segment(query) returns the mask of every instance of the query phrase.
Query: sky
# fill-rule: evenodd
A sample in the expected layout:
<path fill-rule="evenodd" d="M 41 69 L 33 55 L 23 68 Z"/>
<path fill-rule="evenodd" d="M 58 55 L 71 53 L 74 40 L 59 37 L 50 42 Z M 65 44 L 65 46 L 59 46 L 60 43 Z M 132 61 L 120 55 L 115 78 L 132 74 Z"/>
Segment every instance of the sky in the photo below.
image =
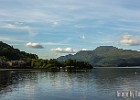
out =
<path fill-rule="evenodd" d="M 0 0 L 0 41 L 7 43 L 14 47 L 26 52 L 31 53 L 35 53 L 41 58 L 47 59 L 54 58 L 65 55 L 69 54 L 73 54 L 81 50 L 92 50 L 99 46 L 114 46 L 119 48 L 136 50 L 140 51 L 140 0 Z"/>

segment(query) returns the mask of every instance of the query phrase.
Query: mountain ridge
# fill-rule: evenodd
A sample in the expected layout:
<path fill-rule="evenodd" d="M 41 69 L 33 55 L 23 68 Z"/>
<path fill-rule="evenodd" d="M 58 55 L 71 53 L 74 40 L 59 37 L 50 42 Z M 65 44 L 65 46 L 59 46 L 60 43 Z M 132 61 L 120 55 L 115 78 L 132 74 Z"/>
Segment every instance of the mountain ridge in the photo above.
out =
<path fill-rule="evenodd" d="M 98 47 L 94 50 L 80 51 L 73 55 L 69 56 L 67 54 L 67 57 L 65 56 L 57 58 L 58 61 L 65 61 L 69 59 L 77 60 L 80 61 L 84 61 L 89 63 L 93 66 L 110 67 L 112 66 L 117 67 L 134 66 L 140 66 L 140 51 L 129 50 L 119 49 L 115 47 L 111 46 L 102 46 Z"/>

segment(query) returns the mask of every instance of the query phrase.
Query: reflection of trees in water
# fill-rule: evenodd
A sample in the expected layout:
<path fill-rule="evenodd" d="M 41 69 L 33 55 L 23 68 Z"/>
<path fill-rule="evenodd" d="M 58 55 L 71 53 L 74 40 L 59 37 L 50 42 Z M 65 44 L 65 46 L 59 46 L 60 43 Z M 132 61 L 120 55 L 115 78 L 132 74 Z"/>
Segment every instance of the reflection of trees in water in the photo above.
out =
<path fill-rule="evenodd" d="M 72 87 L 73 84 L 74 86 L 75 82 L 78 86 L 78 83 L 83 84 L 85 85 L 87 82 L 88 84 L 89 74 L 87 74 L 91 72 L 48 72 L 46 76 L 48 77 L 48 80 L 50 80 L 53 86 L 58 86 L 58 85 L 67 88 L 65 87 L 69 88 L 67 87 Z"/>
<path fill-rule="evenodd" d="M 90 75 L 90 72 L 58 72 L 52 73 L 54 72 L 50 72 L 46 73 L 47 78 L 47 82 L 46 85 L 48 84 L 52 84 L 48 87 L 46 87 L 53 90 L 57 90 L 61 93 L 64 93 L 66 95 L 67 93 L 67 95 L 71 97 L 71 99 L 80 98 L 80 97 L 83 98 L 87 99 L 88 97 L 90 84 L 89 79 L 92 77 L 88 75 Z M 72 96 L 71 92 L 78 95 L 77 97 L 70 96 L 71 94 Z"/>
<path fill-rule="evenodd" d="M 18 88 L 18 85 L 16 85 L 20 83 L 18 82 L 22 82 L 24 87 L 26 87 L 24 85 L 26 84 L 23 84 L 28 82 L 28 84 L 30 80 L 36 80 L 37 75 L 36 74 L 38 73 L 27 71 L 28 72 L 24 71 L 23 72 L 21 71 L 22 72 L 18 71 L 0 71 L 0 94 L 2 94 L 7 92 L 11 92 L 12 90 L 13 89 Z"/>
<path fill-rule="evenodd" d="M 58 73 L 52 73 L 48 74 L 48 76 L 52 83 L 54 87 L 64 87 L 68 89 L 66 90 L 70 90 L 74 87 L 78 87 L 77 91 L 78 90 L 85 92 L 85 93 L 89 91 L 88 90 L 93 88 L 93 87 L 97 89 L 98 90 L 109 90 L 118 88 L 119 89 L 133 89 L 139 87 L 139 85 L 137 81 L 139 81 L 140 77 L 140 69 L 93 69 L 93 71 L 91 72 L 72 72 L 66 73 L 68 72 Z M 90 90 L 93 91 L 95 90 Z"/>
<path fill-rule="evenodd" d="M 12 84 L 12 80 L 11 82 L 12 78 L 12 74 L 11 71 L 0 71 L 0 90 L 6 87 L 11 84 Z"/>
<path fill-rule="evenodd" d="M 138 69 L 93 69 L 93 71 L 89 72 L 43 72 L 21 71 L 0 71 L 0 94 L 5 93 L 8 91 L 13 91 L 13 89 L 18 88 L 24 88 L 28 94 L 27 90 L 31 92 L 29 93 L 33 93 L 33 91 L 38 91 L 38 88 L 45 91 L 50 91 L 50 92 L 54 91 L 58 91 L 60 93 L 66 93 L 66 95 L 72 95 L 72 93 L 82 96 L 80 97 L 88 100 L 89 96 L 95 96 L 98 91 L 100 90 L 100 92 L 103 90 L 107 91 L 107 92 L 113 89 L 116 91 L 115 89 L 122 88 L 123 88 L 123 86 L 127 89 L 132 89 L 135 87 L 139 87 L 138 81 L 140 78 L 140 70 Z M 114 90 L 113 93 L 115 93 Z"/>

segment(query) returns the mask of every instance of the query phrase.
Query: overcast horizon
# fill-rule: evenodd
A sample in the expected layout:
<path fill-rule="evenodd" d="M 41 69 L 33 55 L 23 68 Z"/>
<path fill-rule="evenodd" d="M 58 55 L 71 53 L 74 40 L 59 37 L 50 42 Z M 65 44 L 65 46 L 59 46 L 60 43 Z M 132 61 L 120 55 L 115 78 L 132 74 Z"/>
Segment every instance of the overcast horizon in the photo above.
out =
<path fill-rule="evenodd" d="M 119 48 L 136 50 L 140 51 L 140 12 L 140 1 L 138 0 L 86 0 L 82 0 L 78 1 L 74 0 L 25 0 L 0 0 L 0 40 L 13 46 L 23 51 L 37 54 L 41 58 L 56 58 L 63 55 L 72 54 L 81 50 L 92 50 L 99 46 L 114 46 Z"/>

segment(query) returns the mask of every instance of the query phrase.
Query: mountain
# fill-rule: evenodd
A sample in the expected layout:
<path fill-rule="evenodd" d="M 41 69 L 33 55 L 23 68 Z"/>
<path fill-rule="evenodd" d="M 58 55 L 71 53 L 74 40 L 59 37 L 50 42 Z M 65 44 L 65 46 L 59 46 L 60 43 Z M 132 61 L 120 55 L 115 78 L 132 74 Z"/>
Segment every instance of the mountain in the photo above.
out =
<path fill-rule="evenodd" d="M 1 40 L 0 43 L 0 59 L 7 60 L 14 60 L 27 59 L 36 59 L 39 57 L 37 55 L 24 52 L 25 51 L 21 51 L 18 49 L 16 49 L 11 46 L 7 44 L 2 42 Z"/>
<path fill-rule="evenodd" d="M 59 61 L 65 61 L 69 59 L 77 60 L 80 61 L 84 61 L 89 63 L 94 66 L 107 67 L 118 67 L 135 66 L 140 66 L 140 52 L 138 51 L 127 50 L 119 49 L 115 47 L 111 46 L 99 46 L 101 47 L 97 47 L 95 50 L 87 51 L 80 51 L 73 55 L 71 55 L 63 56 L 56 59 Z"/>

